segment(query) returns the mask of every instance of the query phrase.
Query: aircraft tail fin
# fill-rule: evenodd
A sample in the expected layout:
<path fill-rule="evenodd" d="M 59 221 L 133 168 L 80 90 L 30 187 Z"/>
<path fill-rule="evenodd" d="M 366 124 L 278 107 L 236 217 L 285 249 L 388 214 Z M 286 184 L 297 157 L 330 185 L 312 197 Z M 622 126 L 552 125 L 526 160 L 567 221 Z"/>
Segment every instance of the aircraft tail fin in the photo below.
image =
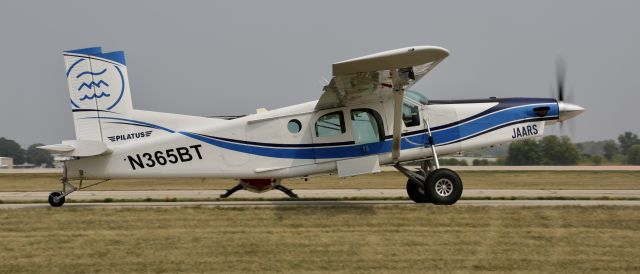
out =
<path fill-rule="evenodd" d="M 76 140 L 95 140 L 107 143 L 111 136 L 117 136 L 140 130 L 126 123 L 133 111 L 126 64 L 123 51 L 119 51 L 103 53 L 100 47 L 87 48 L 67 51 L 63 52 L 66 68 L 66 74 L 70 97 L 70 104 L 72 109 L 76 136 Z"/>

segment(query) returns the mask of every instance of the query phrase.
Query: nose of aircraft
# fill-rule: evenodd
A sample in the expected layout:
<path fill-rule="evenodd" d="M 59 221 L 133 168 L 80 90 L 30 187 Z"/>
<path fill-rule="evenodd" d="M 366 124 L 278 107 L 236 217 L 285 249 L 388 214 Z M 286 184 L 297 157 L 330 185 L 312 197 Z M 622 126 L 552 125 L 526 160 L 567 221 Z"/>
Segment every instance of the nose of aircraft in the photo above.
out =
<path fill-rule="evenodd" d="M 584 108 L 578 105 L 560 101 L 562 102 L 558 102 L 559 112 L 559 121 L 564 121 L 572 118 L 575 117 L 580 114 L 586 110 Z"/>

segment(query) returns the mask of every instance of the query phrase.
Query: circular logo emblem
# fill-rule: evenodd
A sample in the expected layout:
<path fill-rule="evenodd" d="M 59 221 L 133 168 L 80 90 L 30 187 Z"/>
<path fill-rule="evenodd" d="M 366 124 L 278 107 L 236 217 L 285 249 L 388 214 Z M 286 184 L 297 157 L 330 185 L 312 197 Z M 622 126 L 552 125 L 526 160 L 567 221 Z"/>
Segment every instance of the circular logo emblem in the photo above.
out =
<path fill-rule="evenodd" d="M 83 109 L 92 109 L 111 110 L 119 103 L 123 96 L 125 88 L 125 80 L 122 71 L 117 65 L 92 59 L 91 66 L 81 64 L 88 62 L 85 57 L 74 62 L 67 73 L 69 80 L 71 91 L 71 103 L 74 108 Z"/>

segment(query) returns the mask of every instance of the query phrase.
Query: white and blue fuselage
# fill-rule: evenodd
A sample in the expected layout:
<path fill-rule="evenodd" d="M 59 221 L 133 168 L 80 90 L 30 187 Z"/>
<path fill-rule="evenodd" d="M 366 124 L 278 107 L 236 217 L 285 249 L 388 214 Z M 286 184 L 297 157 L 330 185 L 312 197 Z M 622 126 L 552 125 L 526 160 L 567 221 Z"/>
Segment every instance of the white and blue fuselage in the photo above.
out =
<path fill-rule="evenodd" d="M 546 124 L 570 118 L 582 112 L 583 108 L 553 99 L 537 98 L 520 98 L 438 101 L 428 101 L 423 95 L 407 90 L 449 55 L 447 49 L 431 46 L 416 46 L 377 53 L 332 64 L 333 78 L 324 88 L 319 100 L 258 113 L 230 120 L 137 110 L 133 108 L 124 51 L 105 52 L 99 47 L 64 51 L 70 102 L 77 139 L 40 147 L 69 157 L 64 178 L 98 179 L 127 178 L 203 177 L 246 179 L 278 179 L 336 172 L 342 177 L 379 171 L 379 166 L 428 159 L 434 156 L 434 151 L 443 156 L 542 135 Z M 432 131 L 434 149 L 432 149 L 427 132 Z"/>
<path fill-rule="evenodd" d="M 315 110 L 315 101 L 228 120 L 137 111 L 125 118 L 106 112 L 94 117 L 104 123 L 125 124 L 131 128 L 131 133 L 112 136 L 115 140 L 105 155 L 68 161 L 67 166 L 70 177 L 103 178 L 207 177 L 244 179 L 261 178 L 281 179 L 333 172 L 337 170 L 337 161 L 375 156 L 381 165 L 391 164 L 393 107 L 391 100 L 339 108 Z M 545 124 L 557 122 L 560 118 L 559 104 L 555 99 L 539 98 L 519 98 L 437 101 L 421 102 L 405 97 L 404 103 L 400 161 L 404 162 L 430 158 L 432 154 L 427 137 L 427 120 L 430 126 L 438 156 L 448 155 L 542 135 Z M 126 142 L 133 137 L 137 142 Z"/>

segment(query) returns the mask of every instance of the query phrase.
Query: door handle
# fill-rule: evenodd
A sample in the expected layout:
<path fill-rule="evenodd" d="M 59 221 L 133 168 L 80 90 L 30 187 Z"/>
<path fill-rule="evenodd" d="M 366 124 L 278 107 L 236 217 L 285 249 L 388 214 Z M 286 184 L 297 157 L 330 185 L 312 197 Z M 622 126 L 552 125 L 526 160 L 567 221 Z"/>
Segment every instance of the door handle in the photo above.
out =
<path fill-rule="evenodd" d="M 361 147 L 363 152 L 366 153 L 369 151 L 368 146 L 366 145 L 364 145 Z"/>

